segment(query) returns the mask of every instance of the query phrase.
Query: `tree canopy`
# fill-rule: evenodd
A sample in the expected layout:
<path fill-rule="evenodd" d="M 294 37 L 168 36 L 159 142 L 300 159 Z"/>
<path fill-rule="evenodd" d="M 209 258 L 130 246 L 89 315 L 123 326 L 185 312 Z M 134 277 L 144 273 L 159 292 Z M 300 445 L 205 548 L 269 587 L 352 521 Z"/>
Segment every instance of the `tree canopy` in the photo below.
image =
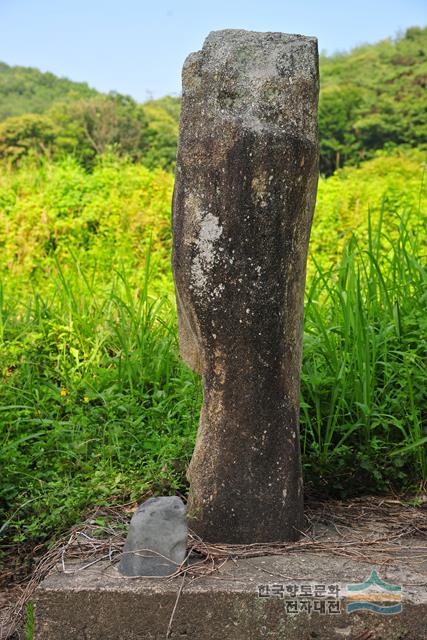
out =
<path fill-rule="evenodd" d="M 130 97 L 115 93 L 101 94 L 84 83 L 78 83 L 30 68 L 9 66 L 0 62 L 0 157 L 17 162 L 25 155 L 50 153 L 56 156 L 72 153 L 85 166 L 90 168 L 95 157 L 110 147 L 150 168 L 158 166 L 168 170 L 174 169 L 181 99 L 169 96 L 139 104 Z M 427 28 L 412 27 L 397 39 L 386 39 L 374 45 L 361 46 L 349 52 L 320 57 L 321 87 L 319 103 L 320 165 L 321 174 L 328 175 L 344 165 L 355 165 L 374 156 L 378 150 L 390 150 L 397 146 L 425 148 L 427 144 L 427 105 L 424 98 L 427 82 Z"/>
<path fill-rule="evenodd" d="M 427 104 L 425 98 L 427 82 L 427 28 L 414 27 L 407 30 L 404 36 L 394 40 L 388 39 L 373 45 L 367 45 L 354 49 L 350 53 L 331 56 L 320 56 L 321 86 L 319 105 L 319 120 L 321 171 L 327 175 L 345 164 L 356 164 L 362 160 L 372 157 L 377 149 L 389 149 L 399 145 L 410 147 L 425 147 L 427 143 Z"/>

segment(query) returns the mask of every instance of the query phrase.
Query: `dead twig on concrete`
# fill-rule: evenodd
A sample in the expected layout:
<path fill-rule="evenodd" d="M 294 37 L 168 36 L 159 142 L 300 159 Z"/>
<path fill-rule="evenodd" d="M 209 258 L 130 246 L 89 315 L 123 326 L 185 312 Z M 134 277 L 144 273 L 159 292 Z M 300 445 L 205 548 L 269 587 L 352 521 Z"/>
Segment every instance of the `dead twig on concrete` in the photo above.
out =
<path fill-rule="evenodd" d="M 248 545 L 208 544 L 190 531 L 188 551 L 190 562 L 177 568 L 172 577 L 183 577 L 168 629 L 172 627 L 173 618 L 186 578 L 193 580 L 215 574 L 229 560 L 237 560 L 261 556 L 289 554 L 295 552 L 324 553 L 347 557 L 370 564 L 389 564 L 404 555 L 406 565 L 418 569 L 423 561 L 427 560 L 427 547 L 424 542 L 427 531 L 427 512 L 423 501 L 418 506 L 393 498 L 382 498 L 368 497 L 347 501 L 334 501 L 306 506 L 306 527 L 302 540 L 291 543 L 252 544 Z M 40 560 L 15 605 L 7 610 L 0 621 L 0 627 L 15 629 L 22 621 L 26 603 L 30 601 L 39 583 L 54 569 L 68 573 L 70 563 L 80 563 L 79 570 L 83 570 L 102 560 L 107 560 L 112 564 L 116 563 L 122 552 L 127 528 L 132 510 L 124 506 L 96 508 L 83 523 L 74 527 L 63 539 L 58 541 Z"/>

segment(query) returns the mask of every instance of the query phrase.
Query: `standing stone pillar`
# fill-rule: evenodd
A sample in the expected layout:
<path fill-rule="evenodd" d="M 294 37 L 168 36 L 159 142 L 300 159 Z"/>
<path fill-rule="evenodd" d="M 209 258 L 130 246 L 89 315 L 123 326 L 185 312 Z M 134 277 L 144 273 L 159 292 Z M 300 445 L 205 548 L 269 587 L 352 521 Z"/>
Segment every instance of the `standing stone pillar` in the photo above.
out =
<path fill-rule="evenodd" d="M 306 258 L 318 178 L 317 102 L 318 98 L 318 56 L 316 39 L 294 35 L 227 30 L 210 33 L 201 51 L 191 54 L 184 63 L 182 111 L 173 206 L 173 264 L 178 310 L 181 355 L 188 365 L 203 376 L 204 398 L 196 444 L 189 470 L 190 490 L 188 508 L 189 526 L 206 541 L 234 543 L 268 542 L 298 539 L 303 523 L 303 493 L 299 438 L 299 394 Z"/>

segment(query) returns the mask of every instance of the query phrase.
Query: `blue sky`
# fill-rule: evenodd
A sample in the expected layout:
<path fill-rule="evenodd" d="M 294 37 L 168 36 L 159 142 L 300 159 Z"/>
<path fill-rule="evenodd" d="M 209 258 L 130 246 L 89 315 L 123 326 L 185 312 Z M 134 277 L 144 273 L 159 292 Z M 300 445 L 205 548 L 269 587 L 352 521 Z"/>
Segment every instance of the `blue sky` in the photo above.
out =
<path fill-rule="evenodd" d="M 224 28 L 242 28 L 263 31 L 279 31 L 318 36 L 320 49 L 329 53 L 395 35 L 409 26 L 427 24 L 427 0 L 271 0 L 209 0 L 98 0 L 0 0 L 0 60 L 10 64 L 31 66 L 79 81 L 85 81 L 102 91 L 116 90 L 140 100 L 180 92 L 180 74 L 183 61 L 189 52 L 199 49 L 208 31 Z"/>

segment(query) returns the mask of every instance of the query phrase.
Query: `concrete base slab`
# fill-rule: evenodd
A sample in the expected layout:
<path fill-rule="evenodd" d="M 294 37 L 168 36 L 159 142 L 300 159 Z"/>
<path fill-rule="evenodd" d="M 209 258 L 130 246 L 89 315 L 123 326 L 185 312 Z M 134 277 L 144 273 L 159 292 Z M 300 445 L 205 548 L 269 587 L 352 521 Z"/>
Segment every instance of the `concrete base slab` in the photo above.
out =
<path fill-rule="evenodd" d="M 303 552 L 277 556 L 260 557 L 236 561 L 229 561 L 213 574 L 192 580 L 179 578 L 128 578 L 120 575 L 115 565 L 98 563 L 89 568 L 65 574 L 58 570 L 45 579 L 37 591 L 35 605 L 35 640 L 163 640 L 167 637 L 184 640 L 425 640 L 427 636 L 427 613 L 426 566 L 410 564 L 402 555 L 390 566 L 374 566 L 342 556 Z M 381 607 L 386 606 L 401 609 L 399 613 L 381 613 L 364 610 L 349 611 L 348 606 L 358 600 Z M 367 582 L 374 568 L 377 572 L 377 583 L 356 592 L 347 585 Z M 167 630 L 176 604 L 169 637 Z M 391 589 L 390 585 L 400 586 L 401 590 Z"/>

